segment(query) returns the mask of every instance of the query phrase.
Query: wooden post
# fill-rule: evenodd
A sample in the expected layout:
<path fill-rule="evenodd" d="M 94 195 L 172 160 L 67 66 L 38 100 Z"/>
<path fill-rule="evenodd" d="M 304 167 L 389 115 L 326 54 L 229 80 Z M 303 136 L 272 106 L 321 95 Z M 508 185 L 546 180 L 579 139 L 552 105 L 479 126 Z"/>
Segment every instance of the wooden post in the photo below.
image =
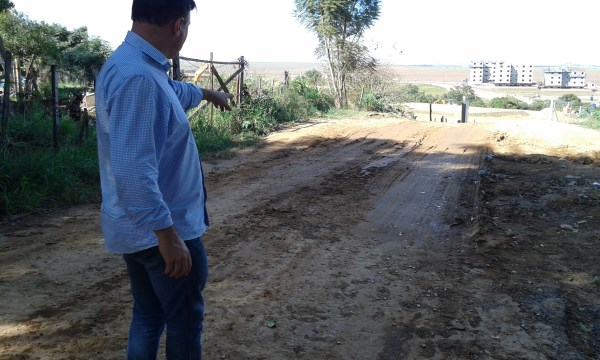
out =
<path fill-rule="evenodd" d="M 431 122 L 432 120 L 432 103 L 430 100 L 429 105 L 429 116 Z"/>
<path fill-rule="evenodd" d="M 87 137 L 88 133 L 89 125 L 89 117 L 87 108 L 84 108 L 82 117 L 79 126 L 79 134 L 78 139 L 77 141 L 80 146 L 83 142 L 84 137 Z"/>
<path fill-rule="evenodd" d="M 210 73 L 210 82 L 211 90 L 214 90 L 214 75 L 212 71 Z M 210 109 L 210 124 L 214 123 L 213 122 L 214 110 L 214 106 L 211 106 Z M 210 52 L 210 58 L 209 56 L 210 65 L 209 63 L 211 70 L 214 65 L 213 64 L 213 52 Z"/>
<path fill-rule="evenodd" d="M 240 64 L 240 68 L 241 70 L 239 76 L 238 86 L 239 90 L 238 95 L 238 100 L 237 104 L 238 108 L 241 108 L 243 99 L 244 79 L 244 71 L 245 63 L 244 56 L 239 57 Z"/>
<path fill-rule="evenodd" d="M 172 76 L 173 80 L 180 81 L 182 80 L 180 63 L 179 54 L 172 59 L 173 64 L 172 69 L 173 69 L 173 73 Z"/>
<path fill-rule="evenodd" d="M 58 93 L 58 89 L 57 66 L 55 65 L 51 65 L 52 90 L 53 110 L 53 132 L 54 150 L 57 151 L 59 150 L 59 131 L 60 123 Z"/>

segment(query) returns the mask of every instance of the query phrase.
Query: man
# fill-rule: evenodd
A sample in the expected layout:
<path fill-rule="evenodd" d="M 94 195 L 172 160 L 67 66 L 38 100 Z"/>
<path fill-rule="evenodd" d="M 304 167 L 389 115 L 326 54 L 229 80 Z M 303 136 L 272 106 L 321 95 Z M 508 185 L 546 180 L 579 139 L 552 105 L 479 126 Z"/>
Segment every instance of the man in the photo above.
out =
<path fill-rule="evenodd" d="M 208 225 L 205 203 L 206 199 L 200 159 L 185 111 L 197 106 L 203 98 L 221 110 L 232 110 L 227 102 L 229 94 L 199 88 L 192 84 L 173 81 L 167 75 L 170 66 L 168 60 L 179 53 L 187 37 L 191 11 L 196 7 L 194 0 L 134 0 L 132 8 L 133 24 L 124 41 L 108 59 L 98 76 L 96 85 L 97 131 L 102 197 L 101 222 L 107 250 L 123 255 L 129 273 L 134 304 L 128 343 L 128 359 L 156 359 L 161 335 L 166 325 L 166 351 L 168 359 L 201 359 L 201 335 L 204 307 L 202 292 L 206 282 L 208 269 L 206 254 L 200 237 Z"/>

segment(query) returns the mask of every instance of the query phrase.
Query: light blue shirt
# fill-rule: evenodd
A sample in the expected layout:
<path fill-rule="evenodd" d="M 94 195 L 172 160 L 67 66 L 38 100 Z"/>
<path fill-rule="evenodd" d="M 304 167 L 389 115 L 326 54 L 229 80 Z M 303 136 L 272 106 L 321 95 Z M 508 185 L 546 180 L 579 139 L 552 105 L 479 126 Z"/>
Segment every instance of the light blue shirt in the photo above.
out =
<path fill-rule="evenodd" d="M 96 124 L 102 197 L 101 224 L 106 246 L 109 251 L 121 254 L 136 252 L 158 245 L 154 231 L 174 226 L 182 240 L 196 239 L 204 233 L 208 222 L 205 209 L 205 194 L 200 158 L 185 111 L 198 105 L 203 97 L 202 90 L 193 84 L 174 81 L 167 76 L 170 65 L 166 56 L 134 32 L 128 32 L 124 42 L 113 52 L 98 75 L 96 85 Z"/>

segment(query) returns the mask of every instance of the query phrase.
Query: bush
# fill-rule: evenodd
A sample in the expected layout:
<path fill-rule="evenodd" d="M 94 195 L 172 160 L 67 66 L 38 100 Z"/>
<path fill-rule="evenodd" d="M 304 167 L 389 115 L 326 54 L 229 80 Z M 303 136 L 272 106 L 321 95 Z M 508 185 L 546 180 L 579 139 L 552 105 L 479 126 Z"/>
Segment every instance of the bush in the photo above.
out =
<path fill-rule="evenodd" d="M 100 200 L 98 164 L 95 137 L 93 133 L 82 146 L 65 145 L 56 153 L 42 147 L 23 147 L 12 153 L 4 153 L 0 159 L 0 204 L 0 214 L 5 215 L 21 212 L 38 210 L 50 207 L 86 203 Z"/>
<path fill-rule="evenodd" d="M 536 100 L 530 106 L 529 104 L 529 109 L 532 110 L 539 111 L 550 107 L 550 101 Z"/>
<path fill-rule="evenodd" d="M 508 109 L 514 109 L 529 110 L 529 105 L 522 101 L 512 97 L 501 97 L 499 98 L 495 98 L 490 101 L 489 107 L 493 108 Z"/>
<path fill-rule="evenodd" d="M 475 92 L 471 86 L 467 85 L 460 86 L 455 86 L 445 94 L 445 99 L 452 100 L 456 103 L 462 103 L 464 98 L 470 102 L 468 103 L 477 103 L 477 100 L 482 100 L 477 96 L 476 96 Z"/>
<path fill-rule="evenodd" d="M 386 103 L 385 105 L 381 98 L 372 94 L 365 94 L 358 105 L 359 109 L 365 111 L 386 112 L 387 108 Z"/>
<path fill-rule="evenodd" d="M 580 116 L 581 118 L 585 113 L 587 120 L 581 123 L 582 126 L 586 127 L 600 130 L 600 109 L 596 108 L 597 109 L 589 109 L 584 111 Z"/>
<path fill-rule="evenodd" d="M 581 100 L 577 95 L 573 94 L 565 94 L 561 96 L 558 99 L 564 101 L 570 104 L 571 108 L 577 108 L 582 105 L 582 101 Z"/>
<path fill-rule="evenodd" d="M 470 102 L 470 106 L 477 107 L 487 107 L 488 105 L 487 106 L 486 102 L 479 98 L 478 98 Z"/>
<path fill-rule="evenodd" d="M 310 115 L 314 115 L 318 112 L 324 113 L 330 110 L 333 106 L 333 99 L 332 97 L 321 93 L 312 81 L 315 81 L 303 76 L 293 80 L 291 83 L 291 88 L 292 92 L 298 95 L 306 100 L 311 108 L 307 111 Z"/>
<path fill-rule="evenodd" d="M 401 86 L 398 93 L 398 101 L 402 103 L 407 103 L 411 102 L 420 103 L 425 103 L 430 102 L 426 94 L 420 90 L 418 86 L 410 84 Z"/>

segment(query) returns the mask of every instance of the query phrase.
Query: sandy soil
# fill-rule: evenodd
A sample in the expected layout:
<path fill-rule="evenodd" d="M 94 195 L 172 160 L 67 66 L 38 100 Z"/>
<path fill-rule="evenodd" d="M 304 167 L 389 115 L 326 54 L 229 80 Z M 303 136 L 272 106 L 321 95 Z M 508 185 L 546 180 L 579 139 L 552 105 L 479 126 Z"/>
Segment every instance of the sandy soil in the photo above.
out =
<path fill-rule="evenodd" d="M 205 359 L 599 359 L 600 351 L 600 189 L 592 184 L 600 181 L 599 133 L 547 120 L 544 115 L 530 112 L 479 113 L 475 122 L 465 124 L 429 122 L 421 111 L 416 121 L 377 115 L 341 120 L 320 119 L 272 133 L 263 146 L 244 150 L 231 160 L 210 161 L 205 164 L 212 226 L 204 238 L 212 271 L 206 291 L 207 308 L 203 342 Z M 132 302 L 121 257 L 105 252 L 98 223 L 98 203 L 41 214 L 14 217 L 0 224 L 0 359 L 123 359 Z"/>

